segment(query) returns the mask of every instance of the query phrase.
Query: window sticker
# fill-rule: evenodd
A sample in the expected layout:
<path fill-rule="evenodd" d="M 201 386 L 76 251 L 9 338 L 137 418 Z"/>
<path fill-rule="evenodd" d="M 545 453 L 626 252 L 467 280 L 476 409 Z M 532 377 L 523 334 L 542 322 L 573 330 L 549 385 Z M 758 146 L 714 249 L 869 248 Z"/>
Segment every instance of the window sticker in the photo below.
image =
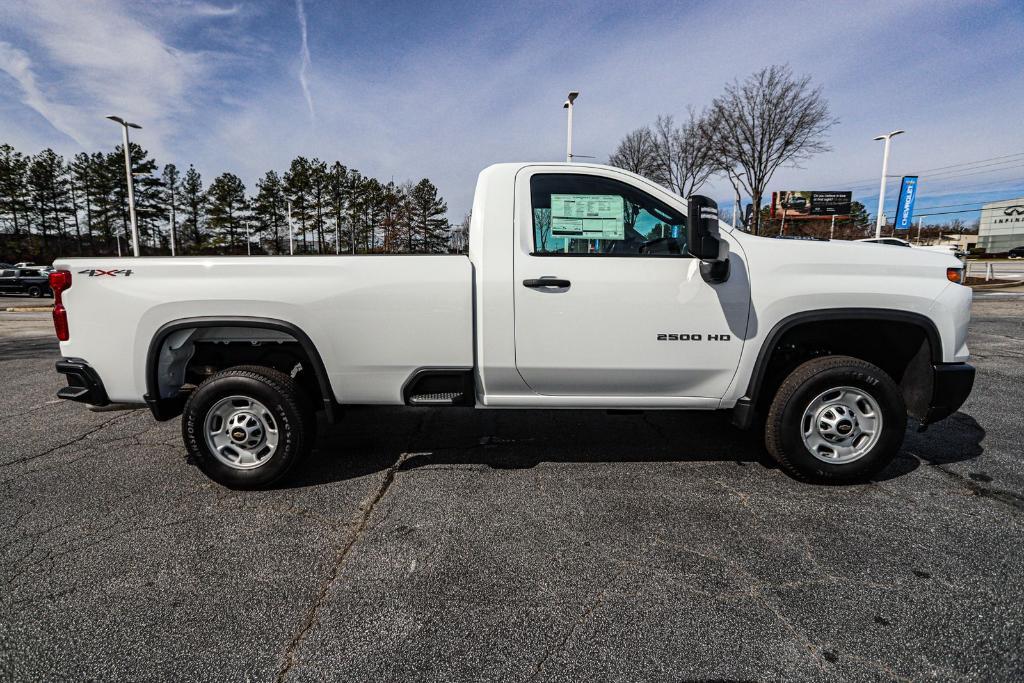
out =
<path fill-rule="evenodd" d="M 624 198 L 619 195 L 551 194 L 551 231 L 553 236 L 568 238 L 588 239 L 625 240 L 624 219 Z"/>

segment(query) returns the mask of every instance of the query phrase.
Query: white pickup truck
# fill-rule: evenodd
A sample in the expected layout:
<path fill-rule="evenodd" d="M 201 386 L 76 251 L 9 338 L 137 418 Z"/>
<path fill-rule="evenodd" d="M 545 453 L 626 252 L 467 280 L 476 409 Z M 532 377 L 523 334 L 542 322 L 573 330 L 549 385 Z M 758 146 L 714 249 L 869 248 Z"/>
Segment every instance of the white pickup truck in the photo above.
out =
<path fill-rule="evenodd" d="M 714 202 L 701 196 L 685 200 L 642 177 L 615 168 L 584 164 L 518 163 L 493 165 L 480 173 L 473 206 L 468 255 L 81 259 L 59 259 L 50 281 L 57 300 L 53 314 L 63 357 L 56 366 L 69 382 L 57 395 L 89 404 L 146 404 L 158 421 L 180 416 L 185 447 L 208 476 L 229 487 L 265 487 L 281 477 L 312 447 L 318 409 L 333 421 L 351 404 L 494 408 L 730 410 L 739 428 L 764 423 L 766 448 L 792 476 L 811 482 L 863 481 L 891 461 L 902 443 L 909 415 L 925 426 L 956 411 L 970 392 L 974 376 L 965 342 L 972 291 L 961 284 L 962 266 L 953 256 L 846 242 L 791 241 L 750 236 L 719 222 Z"/>

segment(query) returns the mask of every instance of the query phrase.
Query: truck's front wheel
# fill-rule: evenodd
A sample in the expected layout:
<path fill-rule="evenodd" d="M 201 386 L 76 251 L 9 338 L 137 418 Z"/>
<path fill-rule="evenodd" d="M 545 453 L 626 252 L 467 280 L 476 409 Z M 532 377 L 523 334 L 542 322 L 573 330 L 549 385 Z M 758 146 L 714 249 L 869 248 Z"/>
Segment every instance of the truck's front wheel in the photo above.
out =
<path fill-rule="evenodd" d="M 187 451 L 205 474 L 222 485 L 239 490 L 266 487 L 281 478 L 311 449 L 315 436 L 315 416 L 297 384 L 290 376 L 270 368 L 255 366 L 240 366 L 216 373 L 203 382 L 190 397 L 184 408 L 182 419 L 182 432 Z"/>
<path fill-rule="evenodd" d="M 906 427 L 906 408 L 899 388 L 885 372 L 871 363 L 847 356 L 829 356 L 808 361 L 797 367 L 782 383 L 770 407 L 766 427 L 766 447 L 786 472 L 798 479 L 826 483 L 846 483 L 866 480 L 889 464 L 902 444 Z"/>

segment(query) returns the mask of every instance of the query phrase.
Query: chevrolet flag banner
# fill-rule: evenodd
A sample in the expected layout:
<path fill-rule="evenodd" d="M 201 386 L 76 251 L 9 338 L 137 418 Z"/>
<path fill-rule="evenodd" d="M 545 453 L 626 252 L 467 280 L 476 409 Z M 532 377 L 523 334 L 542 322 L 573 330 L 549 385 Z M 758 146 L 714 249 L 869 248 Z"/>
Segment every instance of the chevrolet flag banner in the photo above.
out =
<path fill-rule="evenodd" d="M 917 193 L 916 188 L 918 180 L 918 176 L 903 176 L 897 207 L 897 211 L 895 223 L 895 229 L 910 229 L 913 218 L 913 211 Z"/>

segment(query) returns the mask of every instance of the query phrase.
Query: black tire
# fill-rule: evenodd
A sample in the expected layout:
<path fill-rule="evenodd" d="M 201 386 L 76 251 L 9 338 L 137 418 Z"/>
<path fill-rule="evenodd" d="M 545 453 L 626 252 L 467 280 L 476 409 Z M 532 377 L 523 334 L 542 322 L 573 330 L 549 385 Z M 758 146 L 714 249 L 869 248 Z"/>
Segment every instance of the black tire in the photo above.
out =
<path fill-rule="evenodd" d="M 866 481 L 889 464 L 896 455 L 904 439 L 907 417 L 901 390 L 885 372 L 873 364 L 849 356 L 829 356 L 808 361 L 800 365 L 785 379 L 775 395 L 768 413 L 765 429 L 765 443 L 769 452 L 786 472 L 797 480 L 840 484 Z M 881 427 L 873 443 L 870 438 L 862 442 L 867 450 L 850 462 L 841 463 L 827 462 L 828 446 L 820 458 L 804 442 L 804 431 L 817 429 L 816 421 L 804 414 L 816 400 L 841 387 L 849 387 L 862 392 L 875 401 L 881 417 Z"/>
<path fill-rule="evenodd" d="M 27 288 L 27 292 L 28 296 L 33 298 L 37 298 L 41 297 L 43 293 L 43 289 L 38 286 L 31 286 Z"/>
<path fill-rule="evenodd" d="M 254 489 L 268 487 L 285 475 L 312 450 L 316 432 L 316 416 L 297 384 L 290 376 L 272 368 L 260 366 L 238 366 L 216 373 L 204 381 L 191 395 L 184 408 L 182 419 L 182 434 L 188 454 L 204 473 L 216 482 L 233 489 Z M 237 465 L 229 465 L 230 455 L 217 455 L 207 439 L 207 418 L 218 405 L 233 410 L 223 400 L 235 396 L 259 402 L 269 415 L 264 414 L 256 429 L 262 428 L 266 438 L 264 444 L 271 452 L 262 462 L 244 469 Z M 276 449 L 268 448 L 270 432 L 276 433 Z M 234 444 L 229 444 L 228 454 L 232 453 Z M 213 416 L 211 425 L 216 425 L 217 416 Z M 218 433 L 214 438 L 226 439 Z"/>

